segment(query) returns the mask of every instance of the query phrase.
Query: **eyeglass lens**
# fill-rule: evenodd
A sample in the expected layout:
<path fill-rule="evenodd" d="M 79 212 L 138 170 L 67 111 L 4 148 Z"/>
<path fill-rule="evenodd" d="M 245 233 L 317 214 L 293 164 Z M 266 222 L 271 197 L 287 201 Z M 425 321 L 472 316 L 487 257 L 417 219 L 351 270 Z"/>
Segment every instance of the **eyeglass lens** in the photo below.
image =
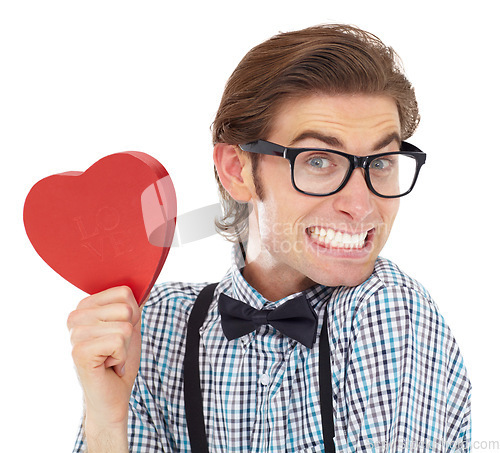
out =
<path fill-rule="evenodd" d="M 294 181 L 298 189 L 312 194 L 323 195 L 336 191 L 343 183 L 349 172 L 350 162 L 346 157 L 333 153 L 313 151 L 301 152 L 296 158 L 294 166 Z M 375 191 L 381 195 L 388 196 L 397 196 L 405 193 L 410 189 L 414 179 L 417 167 L 417 161 L 411 156 L 399 154 L 391 154 L 379 157 L 371 161 L 368 170 L 369 179 Z"/>

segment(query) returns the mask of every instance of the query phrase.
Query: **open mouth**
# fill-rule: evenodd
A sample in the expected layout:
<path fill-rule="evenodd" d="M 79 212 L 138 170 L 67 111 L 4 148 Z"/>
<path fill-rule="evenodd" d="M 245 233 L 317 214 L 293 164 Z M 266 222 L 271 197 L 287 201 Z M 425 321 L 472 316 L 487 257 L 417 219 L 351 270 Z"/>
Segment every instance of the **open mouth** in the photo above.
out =
<path fill-rule="evenodd" d="M 313 226 L 306 229 L 307 234 L 318 244 L 328 248 L 352 250 L 360 250 L 364 248 L 371 237 L 373 237 L 373 229 L 358 233 L 352 234 L 335 230 L 334 229 L 320 226 Z"/>

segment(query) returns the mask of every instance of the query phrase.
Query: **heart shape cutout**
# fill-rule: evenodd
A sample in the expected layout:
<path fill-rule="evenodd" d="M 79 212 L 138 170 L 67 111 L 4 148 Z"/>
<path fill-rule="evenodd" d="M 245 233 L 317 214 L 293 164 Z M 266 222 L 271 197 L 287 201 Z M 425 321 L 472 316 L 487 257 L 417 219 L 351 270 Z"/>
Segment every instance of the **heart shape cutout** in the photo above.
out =
<path fill-rule="evenodd" d="M 130 287 L 139 305 L 146 299 L 159 274 L 168 255 L 173 238 L 176 220 L 176 198 L 173 184 L 167 171 L 156 159 L 142 152 L 125 152 L 105 156 L 84 172 L 69 172 L 53 175 L 41 180 L 34 185 L 27 196 L 24 207 L 24 223 L 27 234 L 34 248 L 44 261 L 66 280 L 90 295 L 115 286 L 125 285 Z"/>

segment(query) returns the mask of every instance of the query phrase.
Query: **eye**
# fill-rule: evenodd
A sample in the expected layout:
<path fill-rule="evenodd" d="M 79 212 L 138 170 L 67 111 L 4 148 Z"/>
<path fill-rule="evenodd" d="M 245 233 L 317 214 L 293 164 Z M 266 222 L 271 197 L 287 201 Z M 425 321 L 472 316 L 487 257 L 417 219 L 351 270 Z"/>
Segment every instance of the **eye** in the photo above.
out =
<path fill-rule="evenodd" d="M 311 166 L 315 168 L 325 168 L 331 165 L 331 164 L 330 160 L 324 157 L 318 156 L 313 156 L 307 160 L 307 163 Z"/>
<path fill-rule="evenodd" d="M 389 168 L 393 162 L 389 159 L 385 158 L 377 158 L 370 163 L 370 169 L 377 170 L 385 170 Z"/>

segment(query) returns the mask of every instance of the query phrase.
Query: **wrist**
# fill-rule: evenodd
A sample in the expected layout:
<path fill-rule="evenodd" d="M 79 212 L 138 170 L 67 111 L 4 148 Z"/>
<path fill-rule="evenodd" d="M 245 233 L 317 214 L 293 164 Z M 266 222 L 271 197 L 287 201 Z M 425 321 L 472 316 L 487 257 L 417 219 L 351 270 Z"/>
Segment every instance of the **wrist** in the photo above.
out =
<path fill-rule="evenodd" d="M 87 444 L 88 453 L 128 453 L 127 419 L 118 423 L 103 423 L 86 414 L 85 421 L 85 436 Z"/>

